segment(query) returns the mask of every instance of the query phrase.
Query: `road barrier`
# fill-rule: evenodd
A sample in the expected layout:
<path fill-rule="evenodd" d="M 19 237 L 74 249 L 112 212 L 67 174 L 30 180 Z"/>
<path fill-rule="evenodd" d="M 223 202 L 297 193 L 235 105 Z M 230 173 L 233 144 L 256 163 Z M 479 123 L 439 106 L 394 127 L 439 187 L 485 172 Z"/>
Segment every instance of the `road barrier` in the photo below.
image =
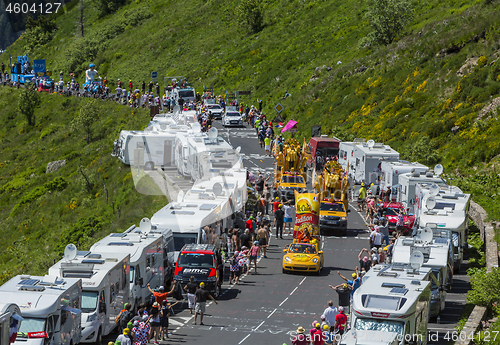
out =
<path fill-rule="evenodd" d="M 471 201 L 469 212 L 469 216 L 480 230 L 482 240 L 485 244 L 485 252 L 487 273 L 491 271 L 493 267 L 498 267 L 498 245 L 494 238 L 495 230 L 494 225 L 486 221 L 487 217 L 486 211 L 478 204 L 473 201 Z M 462 334 L 475 334 L 484 318 L 486 317 L 487 311 L 486 307 L 476 305 L 470 315 L 465 325 L 462 330 Z M 469 339 L 472 337 L 466 337 L 466 339 L 460 339 L 454 343 L 457 345 L 468 345 L 473 343 L 473 339 Z"/>

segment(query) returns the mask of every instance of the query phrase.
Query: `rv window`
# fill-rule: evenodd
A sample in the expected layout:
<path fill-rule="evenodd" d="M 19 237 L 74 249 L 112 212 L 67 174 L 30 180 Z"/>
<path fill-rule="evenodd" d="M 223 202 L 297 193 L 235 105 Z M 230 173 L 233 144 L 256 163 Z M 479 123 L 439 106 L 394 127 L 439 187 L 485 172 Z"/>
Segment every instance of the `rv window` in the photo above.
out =
<path fill-rule="evenodd" d="M 81 309 L 83 313 L 90 313 L 96 310 L 97 308 L 98 296 L 98 292 L 96 291 L 82 291 L 82 307 Z"/>
<path fill-rule="evenodd" d="M 443 281 L 442 283 L 441 273 L 440 275 L 440 270 L 438 269 L 432 269 L 432 272 L 437 280 L 440 284 L 444 283 Z"/>
<path fill-rule="evenodd" d="M 134 266 L 130 266 L 130 276 L 129 274 L 130 283 L 133 283 L 134 281 Z"/>
<path fill-rule="evenodd" d="M 148 254 L 146 260 L 146 268 L 151 267 L 151 256 L 152 255 Z"/>
<path fill-rule="evenodd" d="M 20 327 L 18 331 L 18 337 L 25 338 L 27 338 L 27 333 L 30 332 L 38 332 L 45 331 L 45 327 L 46 319 L 38 318 L 32 318 L 24 317 L 21 323 Z"/>
<path fill-rule="evenodd" d="M 144 142 L 137 142 L 137 148 L 144 148 Z"/>
<path fill-rule="evenodd" d="M 373 295 L 369 295 L 366 300 L 364 307 L 366 308 L 375 309 L 394 310 L 395 311 L 399 310 L 400 306 L 400 302 L 401 298 L 392 296 Z"/>
<path fill-rule="evenodd" d="M 184 245 L 189 244 L 196 244 L 198 239 L 198 234 L 196 233 L 175 233 L 173 234 L 174 246 L 174 250 L 176 251 L 180 251 Z"/>
<path fill-rule="evenodd" d="M 439 286 L 439 281 L 434 274 L 435 273 L 431 273 L 430 276 L 431 286 L 431 290 L 434 290 L 438 288 Z"/>
<path fill-rule="evenodd" d="M 360 162 L 359 158 L 356 158 L 356 166 L 359 166 Z"/>
<path fill-rule="evenodd" d="M 402 337 L 404 334 L 404 323 L 402 322 L 385 320 L 375 319 L 371 319 L 357 318 L 355 324 L 354 329 L 360 331 L 367 330 L 387 332 L 396 333 L 400 334 Z"/>
<path fill-rule="evenodd" d="M 141 276 L 140 270 L 140 266 L 138 265 L 136 266 L 135 267 L 135 279 L 137 285 L 138 280 Z"/>

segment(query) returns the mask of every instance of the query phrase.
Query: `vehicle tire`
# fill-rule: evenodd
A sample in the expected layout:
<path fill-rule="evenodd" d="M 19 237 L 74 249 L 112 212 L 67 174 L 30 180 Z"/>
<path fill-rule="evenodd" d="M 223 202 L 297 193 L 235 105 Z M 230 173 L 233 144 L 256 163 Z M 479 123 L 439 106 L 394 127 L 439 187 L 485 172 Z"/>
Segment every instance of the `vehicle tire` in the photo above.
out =
<path fill-rule="evenodd" d="M 289 272 L 283 268 L 282 271 L 283 274 L 287 274 Z"/>
<path fill-rule="evenodd" d="M 216 286 L 214 294 L 214 299 L 218 299 L 220 297 L 221 293 L 221 288 L 219 284 L 216 284 Z"/>
<path fill-rule="evenodd" d="M 102 335 L 101 328 L 99 328 L 95 344 L 98 345 L 102 345 Z"/>
<path fill-rule="evenodd" d="M 154 163 L 150 161 L 148 162 L 146 162 L 144 168 L 146 170 L 154 170 Z"/>

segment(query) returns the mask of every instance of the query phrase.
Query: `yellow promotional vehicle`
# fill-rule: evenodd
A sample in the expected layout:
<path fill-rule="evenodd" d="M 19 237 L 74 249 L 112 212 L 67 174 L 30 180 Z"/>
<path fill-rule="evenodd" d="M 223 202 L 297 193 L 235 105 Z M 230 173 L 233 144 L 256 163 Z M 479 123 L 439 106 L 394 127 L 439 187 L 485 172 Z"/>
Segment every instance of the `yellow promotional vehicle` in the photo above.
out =
<path fill-rule="evenodd" d="M 330 233 L 338 231 L 340 236 L 347 236 L 347 227 L 348 221 L 347 213 L 351 211 L 345 209 L 344 203 L 340 202 L 334 201 L 333 202 L 328 199 L 324 199 L 320 205 L 320 217 L 319 215 L 320 233 L 322 235 L 329 235 Z"/>
<path fill-rule="evenodd" d="M 287 201 L 295 199 L 295 191 L 302 193 L 307 192 L 307 187 L 306 183 L 307 175 L 306 171 L 304 167 L 307 160 L 304 155 L 303 148 L 297 140 L 292 138 L 293 139 L 287 139 L 283 146 L 283 150 L 279 151 L 279 146 L 277 142 L 275 144 L 273 154 L 275 157 L 275 191 L 280 199 Z"/>
<path fill-rule="evenodd" d="M 323 267 L 324 261 L 323 251 L 318 250 L 317 244 L 309 243 L 293 243 L 288 245 L 282 250 L 286 253 L 283 257 L 282 268 L 283 273 L 292 272 L 312 272 L 318 275 Z"/>
<path fill-rule="evenodd" d="M 281 176 L 278 186 L 278 192 L 280 199 L 287 201 L 288 200 L 294 200 L 295 196 L 295 191 L 302 193 L 307 191 L 307 186 L 302 175 L 297 173 L 292 173 L 284 172 Z"/>

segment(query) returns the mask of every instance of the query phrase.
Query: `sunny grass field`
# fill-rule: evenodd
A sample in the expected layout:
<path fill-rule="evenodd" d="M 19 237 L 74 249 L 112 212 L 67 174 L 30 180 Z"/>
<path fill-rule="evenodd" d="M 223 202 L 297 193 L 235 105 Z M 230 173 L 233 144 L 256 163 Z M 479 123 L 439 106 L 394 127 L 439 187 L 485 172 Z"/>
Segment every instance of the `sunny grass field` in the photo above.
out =
<path fill-rule="evenodd" d="M 42 104 L 36 113 L 36 127 L 28 127 L 26 121 L 16 110 L 19 91 L 10 88 L 0 87 L 1 122 L 5 125 L 0 129 L 0 149 L 2 156 L 0 163 L 0 222 L 2 229 L 2 240 L 0 244 L 0 283 L 18 273 L 44 274 L 54 260 L 59 260 L 66 244 L 72 242 L 78 245 L 79 249 L 87 249 L 98 239 L 111 232 L 121 232 L 144 217 L 149 217 L 168 202 L 165 197 L 142 195 L 136 192 L 129 168 L 110 155 L 113 143 L 122 128 L 143 128 L 149 121 L 149 114 L 144 110 L 135 110 L 110 102 L 102 102 L 102 111 L 99 121 L 95 123 L 91 143 L 87 146 L 84 134 L 80 132 L 71 132 L 69 128 L 71 121 L 85 100 L 74 97 L 70 98 L 42 93 Z M 66 159 L 66 165 L 57 171 L 49 174 L 45 174 L 47 162 Z M 91 187 L 87 189 L 81 170 L 91 182 Z"/>
<path fill-rule="evenodd" d="M 272 118 L 274 105 L 279 101 L 285 106 L 284 117 L 299 120 L 299 137 L 309 137 L 312 124 L 322 124 L 324 134 L 332 134 L 344 140 L 362 137 L 386 142 L 402 153 L 402 158 L 433 165 L 438 162 L 444 164 L 448 175 L 485 207 L 493 219 L 498 219 L 500 212 L 498 157 L 500 146 L 499 124 L 494 109 L 484 115 L 481 110 L 500 94 L 500 6 L 499 1 L 440 1 L 414 2 L 415 18 L 404 34 L 389 46 L 359 48 L 359 42 L 371 31 L 364 16 L 365 3 L 358 1 L 269 1 L 265 3 L 264 30 L 254 35 L 238 25 L 234 10 L 239 1 L 201 0 L 182 2 L 173 1 L 132 1 L 112 15 L 99 19 L 91 1 L 85 1 L 85 38 L 75 36 L 78 8 L 75 2 L 56 18 L 58 29 L 51 41 L 39 46 L 27 37 L 21 38 L 0 57 L 7 64 L 9 54 L 16 56 L 28 51 L 31 58 L 46 58 L 49 70 L 75 72 L 83 82 L 82 74 L 90 62 L 96 63 L 99 72 L 115 85 L 117 78 L 137 84 L 149 80 L 152 71 L 158 71 L 160 86 L 163 76 L 185 75 L 198 90 L 213 86 L 218 94 L 240 90 L 252 90 L 252 104 L 256 98 L 264 98 L 264 110 Z M 86 145 L 82 134 L 69 132 L 69 122 L 79 109 L 81 100 L 44 95 L 42 107 L 36 113 L 36 128 L 28 128 L 24 119 L 16 111 L 17 91 L 0 88 L 1 129 L 0 210 L 5 236 L 0 248 L 0 282 L 17 273 L 42 273 L 68 242 L 79 238 L 82 249 L 113 230 L 121 231 L 144 216 L 149 216 L 167 202 L 164 198 L 143 196 L 136 193 L 128 170 L 108 154 L 120 129 L 141 129 L 148 121 L 147 113 L 105 102 L 91 145 Z M 67 158 L 68 164 L 56 173 L 45 175 L 46 162 Z M 91 192 L 84 189 L 79 165 L 95 182 Z M 456 74 L 468 59 L 476 62 L 461 76 Z M 293 96 L 281 100 L 286 90 Z M 450 129 L 459 126 L 455 135 Z"/>

